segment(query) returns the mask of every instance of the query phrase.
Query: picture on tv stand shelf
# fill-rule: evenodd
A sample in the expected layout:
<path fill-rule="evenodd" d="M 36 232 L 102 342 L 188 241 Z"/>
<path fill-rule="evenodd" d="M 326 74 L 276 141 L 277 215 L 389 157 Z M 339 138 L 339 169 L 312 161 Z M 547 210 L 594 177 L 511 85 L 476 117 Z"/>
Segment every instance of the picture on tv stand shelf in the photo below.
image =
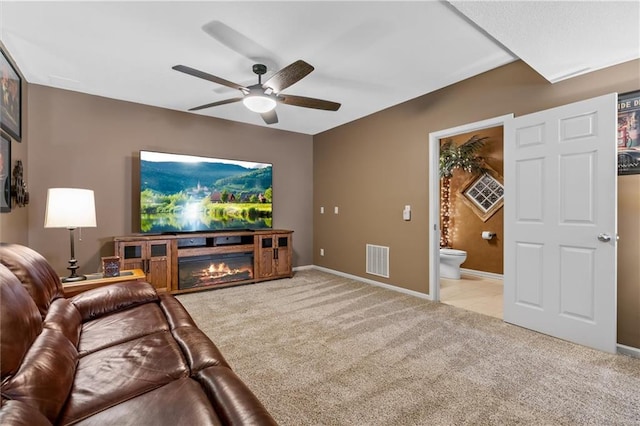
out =
<path fill-rule="evenodd" d="M 147 151 L 140 151 L 140 215 L 141 233 L 163 233 L 204 232 L 228 230 L 252 230 L 272 227 L 272 164 Z"/>

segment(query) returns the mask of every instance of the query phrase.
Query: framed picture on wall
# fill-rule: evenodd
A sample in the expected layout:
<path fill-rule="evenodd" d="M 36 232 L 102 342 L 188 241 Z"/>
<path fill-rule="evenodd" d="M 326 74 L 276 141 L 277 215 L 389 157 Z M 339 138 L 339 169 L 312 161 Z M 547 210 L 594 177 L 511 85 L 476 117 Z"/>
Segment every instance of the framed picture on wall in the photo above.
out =
<path fill-rule="evenodd" d="M 0 134 L 0 212 L 11 212 L 11 198 L 10 194 L 11 184 L 11 173 L 10 169 L 11 161 L 11 141 Z"/>
<path fill-rule="evenodd" d="M 0 116 L 1 128 L 8 134 L 17 141 L 21 141 L 21 103 L 22 99 L 21 86 L 21 78 L 6 56 L 5 52 L 0 49 Z"/>
<path fill-rule="evenodd" d="M 618 175 L 640 174 L 640 91 L 636 91 L 618 95 L 618 135 L 617 139 L 618 157 Z"/>

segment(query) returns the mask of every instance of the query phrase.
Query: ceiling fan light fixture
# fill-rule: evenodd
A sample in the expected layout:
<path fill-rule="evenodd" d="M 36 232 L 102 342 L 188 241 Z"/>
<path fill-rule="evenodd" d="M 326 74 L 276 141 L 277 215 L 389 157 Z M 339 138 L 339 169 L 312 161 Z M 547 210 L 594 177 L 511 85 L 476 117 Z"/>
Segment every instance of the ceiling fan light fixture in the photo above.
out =
<path fill-rule="evenodd" d="M 276 107 L 276 102 L 273 98 L 259 94 L 249 94 L 244 97 L 243 102 L 246 107 L 250 110 L 254 112 L 262 114 L 268 112 L 272 110 Z"/>
<path fill-rule="evenodd" d="M 336 111 L 342 106 L 338 103 L 320 99 L 289 95 L 280 95 L 281 91 L 296 83 L 313 71 L 314 67 L 302 60 L 298 60 L 272 75 L 266 82 L 262 84 L 262 77 L 267 71 L 265 64 L 254 64 L 252 70 L 258 77 L 258 84 L 244 86 L 184 65 L 177 65 L 171 68 L 177 71 L 241 91 L 241 96 L 210 103 L 189 109 L 189 111 L 196 111 L 208 108 L 242 101 L 249 111 L 259 113 L 267 125 L 278 123 L 278 119 L 275 109 L 277 102 L 293 106 L 330 111 Z"/>

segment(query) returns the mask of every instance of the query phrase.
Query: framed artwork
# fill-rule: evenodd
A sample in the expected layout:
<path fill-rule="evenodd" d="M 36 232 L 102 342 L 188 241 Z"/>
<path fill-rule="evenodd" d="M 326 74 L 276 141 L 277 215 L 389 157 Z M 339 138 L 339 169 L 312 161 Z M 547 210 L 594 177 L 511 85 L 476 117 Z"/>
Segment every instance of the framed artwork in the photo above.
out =
<path fill-rule="evenodd" d="M 484 222 L 494 215 L 504 204 L 504 188 L 503 177 L 497 173 L 494 169 L 485 164 L 486 173 L 475 175 L 468 179 L 461 187 L 458 194 L 462 195 L 461 200 Z"/>
<path fill-rule="evenodd" d="M 11 212 L 11 174 L 10 170 L 11 160 L 11 141 L 0 134 L 0 212 Z"/>
<path fill-rule="evenodd" d="M 618 158 L 618 175 L 640 174 L 640 91 L 637 91 L 624 94 L 618 96 L 618 134 L 617 138 Z"/>
<path fill-rule="evenodd" d="M 22 99 L 21 86 L 21 78 L 8 59 L 4 51 L 0 50 L 0 85 L 0 116 L 1 128 L 8 134 L 17 141 L 21 141 L 21 103 Z"/>

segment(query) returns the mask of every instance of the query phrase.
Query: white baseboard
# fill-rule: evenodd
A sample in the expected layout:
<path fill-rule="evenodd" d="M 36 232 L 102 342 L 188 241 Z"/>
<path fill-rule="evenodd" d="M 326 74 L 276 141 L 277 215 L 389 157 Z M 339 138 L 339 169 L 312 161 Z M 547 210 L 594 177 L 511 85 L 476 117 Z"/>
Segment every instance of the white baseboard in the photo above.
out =
<path fill-rule="evenodd" d="M 301 266 L 293 267 L 292 269 L 294 272 L 299 271 L 309 270 L 314 269 L 314 265 L 305 265 Z"/>
<path fill-rule="evenodd" d="M 494 273 L 469 269 L 461 268 L 460 270 L 462 274 L 463 273 L 470 275 L 499 280 L 503 280 L 503 275 L 501 274 Z"/>
<path fill-rule="evenodd" d="M 350 274 L 315 265 L 314 265 L 309 268 L 304 267 L 307 269 L 314 269 L 329 273 L 351 279 L 368 284 L 384 288 L 390 290 L 395 291 L 419 298 L 428 300 L 432 300 L 430 296 L 426 294 L 396 286 L 384 283 L 378 282 L 373 280 Z"/>
<path fill-rule="evenodd" d="M 617 344 L 617 351 L 618 353 L 627 355 L 632 357 L 639 358 L 640 358 L 640 349 L 620 344 Z"/>

